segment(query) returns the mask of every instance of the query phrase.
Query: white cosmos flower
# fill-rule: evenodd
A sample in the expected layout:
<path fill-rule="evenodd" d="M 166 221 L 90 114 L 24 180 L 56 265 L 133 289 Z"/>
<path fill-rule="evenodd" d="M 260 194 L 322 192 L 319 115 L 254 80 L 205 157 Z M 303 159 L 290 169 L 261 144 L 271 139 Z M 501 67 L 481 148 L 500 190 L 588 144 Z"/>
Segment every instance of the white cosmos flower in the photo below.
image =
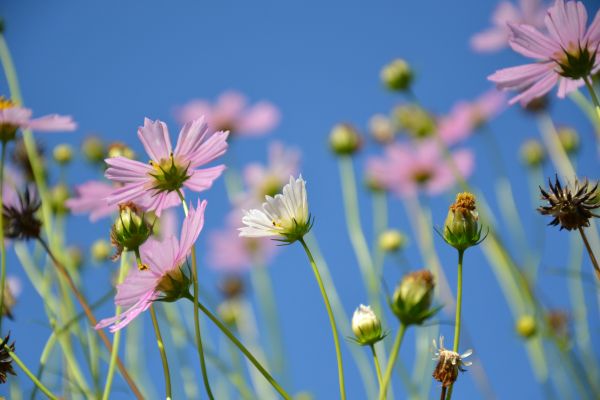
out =
<path fill-rule="evenodd" d="M 283 193 L 275 195 L 275 197 L 265 196 L 266 202 L 262 204 L 262 210 L 254 209 L 245 212 L 242 221 L 246 226 L 239 229 L 241 237 L 260 237 L 279 236 L 281 241 L 291 243 L 303 237 L 310 229 L 312 224 L 308 209 L 307 195 L 305 187 L 306 183 L 301 176 L 296 179 L 291 175 L 289 182 L 283 188 Z"/>

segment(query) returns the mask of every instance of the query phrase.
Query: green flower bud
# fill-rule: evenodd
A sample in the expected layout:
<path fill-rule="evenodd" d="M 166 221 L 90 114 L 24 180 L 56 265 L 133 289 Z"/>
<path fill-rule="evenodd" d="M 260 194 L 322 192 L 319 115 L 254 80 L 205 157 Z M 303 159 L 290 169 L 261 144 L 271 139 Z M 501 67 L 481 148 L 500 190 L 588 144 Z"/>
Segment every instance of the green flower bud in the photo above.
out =
<path fill-rule="evenodd" d="M 217 312 L 221 319 L 226 325 L 231 326 L 235 326 L 240 317 L 241 309 L 239 301 L 235 299 L 230 299 L 222 302 L 217 308 Z"/>
<path fill-rule="evenodd" d="M 457 195 L 455 203 L 451 205 L 444 225 L 443 238 L 448 244 L 460 251 L 464 251 L 469 247 L 479 244 L 481 240 L 481 232 L 482 228 L 479 224 L 474 195 L 468 192 L 464 192 Z"/>
<path fill-rule="evenodd" d="M 435 120 L 429 112 L 417 104 L 408 104 L 397 106 L 393 111 L 394 122 L 399 130 L 406 132 L 415 138 L 419 139 L 429 137 L 435 132 L 436 126 Z"/>
<path fill-rule="evenodd" d="M 408 63 L 402 59 L 397 59 L 383 67 L 380 74 L 382 82 L 385 84 L 388 89 L 395 91 L 404 91 L 409 89 L 413 79 L 413 73 Z"/>
<path fill-rule="evenodd" d="M 355 311 L 352 318 L 352 330 L 356 338 L 356 342 L 362 345 L 371 345 L 383 339 L 385 335 L 382 331 L 381 323 L 379 319 L 369 306 L 365 306 L 361 304 Z"/>
<path fill-rule="evenodd" d="M 369 121 L 369 129 L 370 133 L 374 140 L 381 144 L 386 144 L 390 143 L 394 140 L 395 136 L 395 132 L 393 124 L 389 118 L 381 114 L 377 114 L 372 117 Z"/>
<path fill-rule="evenodd" d="M 395 229 L 388 229 L 381 233 L 378 240 L 379 245 L 380 249 L 386 252 L 394 252 L 400 250 L 405 246 L 406 242 L 406 236 L 399 231 Z"/>
<path fill-rule="evenodd" d="M 528 339 L 534 336 L 537 332 L 537 326 L 536 321 L 534 317 L 530 315 L 524 315 L 519 318 L 516 325 L 516 330 L 519 335 L 524 338 Z"/>
<path fill-rule="evenodd" d="M 361 146 L 361 137 L 355 128 L 349 124 L 342 123 L 335 125 L 331 132 L 329 140 L 332 151 L 338 155 L 350 155 L 355 153 Z"/>
<path fill-rule="evenodd" d="M 135 159 L 135 154 L 133 150 L 125 144 L 121 142 L 113 142 L 108 147 L 108 158 L 117 157 L 123 157 L 131 159 Z"/>
<path fill-rule="evenodd" d="M 59 214 L 64 214 L 68 212 L 68 209 L 65 202 L 69 199 L 70 195 L 68 185 L 61 183 L 52 188 L 50 194 L 51 203 L 52 207 L 54 213 Z"/>
<path fill-rule="evenodd" d="M 545 160 L 546 156 L 544 149 L 542 145 L 539 141 L 533 139 L 527 141 L 523 143 L 520 150 L 521 158 L 524 164 L 529 167 L 537 167 L 541 165 Z"/>
<path fill-rule="evenodd" d="M 96 262 L 102 262 L 106 261 L 110 259 L 111 247 L 109 242 L 103 239 L 99 239 L 94 242 L 91 247 L 91 255 L 92 259 Z"/>
<path fill-rule="evenodd" d="M 139 248 L 148 238 L 152 232 L 152 226 L 146 221 L 145 216 L 133 203 L 127 203 L 119 206 L 120 210 L 119 215 L 113 225 L 111 232 L 111 241 L 116 248 L 117 252 L 114 258 L 118 258 L 123 251 L 133 251 L 139 254 Z M 149 268 L 141 263 L 137 266 L 141 270 Z"/>
<path fill-rule="evenodd" d="M 92 163 L 101 163 L 106 157 L 106 151 L 104 145 L 102 141 L 99 137 L 95 136 L 88 136 L 84 141 L 81 148 L 82 152 L 88 161 Z"/>
<path fill-rule="evenodd" d="M 72 147 L 68 144 L 61 144 L 54 147 L 53 151 L 53 155 L 54 159 L 57 163 L 61 165 L 65 165 L 69 163 L 72 159 L 73 155 L 73 151 Z"/>
<path fill-rule="evenodd" d="M 405 275 L 401 282 L 395 289 L 392 300 L 392 310 L 404 325 L 421 324 L 427 319 L 434 315 L 440 308 L 431 308 L 433 297 L 435 284 L 433 275 L 430 271 L 423 269 Z"/>
<path fill-rule="evenodd" d="M 557 135 L 562 146 L 567 154 L 571 154 L 576 152 L 579 148 L 580 143 L 579 136 L 576 130 L 572 128 L 568 127 L 562 127 L 558 129 Z"/>

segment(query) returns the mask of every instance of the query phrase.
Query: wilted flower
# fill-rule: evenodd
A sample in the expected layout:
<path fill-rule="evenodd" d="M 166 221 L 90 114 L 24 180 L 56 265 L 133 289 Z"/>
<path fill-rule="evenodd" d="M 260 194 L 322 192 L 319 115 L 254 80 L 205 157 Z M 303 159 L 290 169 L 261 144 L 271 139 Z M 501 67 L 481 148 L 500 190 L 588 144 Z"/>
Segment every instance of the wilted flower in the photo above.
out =
<path fill-rule="evenodd" d="M 440 308 L 431 308 L 433 297 L 435 284 L 433 275 L 430 271 L 423 269 L 405 275 L 400 283 L 396 288 L 393 294 L 391 306 L 394 313 L 404 325 L 421 324 L 434 315 Z"/>
<path fill-rule="evenodd" d="M 405 235 L 399 231 L 395 229 L 387 229 L 380 234 L 378 240 L 379 248 L 386 252 L 393 252 L 397 251 L 401 249 L 405 246 L 407 240 Z"/>
<path fill-rule="evenodd" d="M 122 183 L 124 187 L 116 188 L 108 198 L 109 204 L 118 204 L 130 201 L 139 202 L 144 198 L 149 199 L 145 206 L 148 211 L 154 211 L 159 217 L 163 209 L 181 202 L 177 193 L 185 188 L 198 192 L 208 189 L 221 174 L 225 167 L 221 165 L 209 168 L 199 168 L 224 154 L 227 148 L 227 132 L 222 131 L 210 134 L 206 122 L 201 118 L 189 122 L 181 129 L 175 150 L 173 152 L 167 127 L 164 122 L 145 119 L 144 126 L 138 129 L 138 135 L 151 159 L 149 164 L 122 157 L 109 158 L 105 160 L 109 166 L 105 174 L 107 178 L 115 182 Z"/>
<path fill-rule="evenodd" d="M 12 344 L 8 344 L 10 340 L 10 335 L 7 335 L 4 339 L 0 344 L 0 383 L 5 383 L 7 379 L 7 375 L 10 374 L 16 377 L 16 374 L 12 366 L 12 358 L 9 353 L 7 347 L 11 352 L 15 352 L 15 343 L 13 340 Z"/>
<path fill-rule="evenodd" d="M 362 140 L 357 130 L 352 125 L 345 123 L 334 125 L 329 137 L 329 142 L 331 150 L 337 155 L 351 155 L 358 151 L 361 145 Z"/>
<path fill-rule="evenodd" d="M 472 350 L 467 350 L 465 353 L 461 354 L 444 348 L 444 337 L 441 335 L 439 349 L 434 339 L 433 341 L 433 345 L 435 349 L 435 357 L 432 359 L 438 362 L 433 373 L 433 377 L 442 384 L 443 387 L 450 387 L 457 379 L 459 371 L 464 372 L 464 368 L 473 364 L 468 361 L 466 362 L 463 360 L 472 354 Z"/>
<path fill-rule="evenodd" d="M 413 138 L 422 139 L 430 136 L 436 131 L 436 123 L 434 117 L 426 110 L 418 104 L 404 104 L 394 108 L 392 116 L 393 116 L 393 121 L 399 130 L 406 132 Z"/>
<path fill-rule="evenodd" d="M 445 222 L 442 236 L 447 243 L 458 250 L 463 251 L 472 246 L 478 245 L 486 237 L 481 238 L 482 227 L 479 223 L 479 217 L 476 208 L 475 196 L 467 192 L 463 192 L 458 194 L 454 203 L 450 207 Z"/>
<path fill-rule="evenodd" d="M 413 79 L 413 73 L 408 63 L 402 59 L 395 59 L 395 60 L 384 66 L 380 74 L 382 82 L 390 89 L 396 91 L 404 91 L 409 89 Z"/>
<path fill-rule="evenodd" d="M 530 315 L 522 315 L 518 320 L 516 326 L 516 330 L 518 334 L 522 337 L 526 339 L 533 337 L 537 332 L 537 324 L 534 316 Z"/>
<path fill-rule="evenodd" d="M 192 206 L 182 225 L 180 240 L 172 236 L 160 242 L 151 237 L 140 249 L 144 263 L 148 265 L 148 270 L 143 271 L 136 268 L 131 271 L 122 284 L 118 285 L 115 300 L 115 304 L 127 309 L 118 316 L 102 320 L 96 325 L 95 329 L 100 329 L 110 326 L 110 331 L 114 332 L 123 328 L 141 313 L 149 308 L 154 301 L 174 301 L 189 294 L 190 279 L 183 271 L 185 261 L 199 235 L 204 223 L 204 213 L 206 205 L 206 201 L 199 202 L 195 210 Z"/>
<path fill-rule="evenodd" d="M 204 116 L 208 125 L 211 130 L 231 131 L 232 136 L 255 136 L 264 135 L 276 127 L 280 119 L 280 115 L 279 111 L 272 103 L 265 101 L 261 101 L 249 107 L 246 98 L 240 93 L 233 91 L 227 91 L 220 95 L 216 103 L 212 104 L 204 100 L 192 100 L 185 105 L 176 109 L 175 114 L 177 119 L 182 125 L 196 119 Z"/>
<path fill-rule="evenodd" d="M 247 226 L 239 228 L 240 236 L 247 237 L 264 237 L 275 236 L 280 238 L 278 240 L 287 243 L 292 243 L 297 240 L 302 239 L 304 235 L 308 233 L 312 226 L 312 222 L 308 209 L 307 195 L 304 181 L 301 176 L 295 180 L 291 175 L 289 182 L 283 189 L 283 194 L 278 194 L 274 197 L 266 196 L 266 202 L 261 205 L 263 210 L 253 209 L 245 212 L 242 222 Z"/>
<path fill-rule="evenodd" d="M 554 226 L 560 225 L 560 230 L 564 229 L 571 230 L 590 226 L 589 220 L 593 217 L 600 217 L 592 212 L 600 207 L 600 200 L 598 196 L 598 182 L 592 187 L 586 179 L 582 184 L 576 179 L 572 187 L 568 186 L 563 187 L 556 175 L 554 186 L 550 180 L 548 182 L 550 190 L 547 192 L 540 187 L 541 195 L 541 199 L 547 202 L 548 206 L 542 206 L 537 209 L 542 215 L 551 215 L 554 219 L 548 224 Z"/>
<path fill-rule="evenodd" d="M 145 215 L 134 203 L 126 203 L 119 206 L 119 213 L 113 226 L 110 233 L 111 242 L 116 249 L 116 253 L 112 259 L 118 259 L 123 251 L 134 251 L 138 259 L 138 269 L 143 270 L 149 268 L 139 260 L 139 249 L 148 239 L 152 233 L 152 225 L 146 220 Z"/>
<path fill-rule="evenodd" d="M 37 212 L 41 206 L 41 204 L 34 187 L 27 187 L 23 193 L 19 193 L 15 196 L 8 195 L 3 204 L 4 232 L 5 238 L 20 240 L 27 240 L 33 238 L 39 238 L 42 223 L 36 216 Z"/>
<path fill-rule="evenodd" d="M 521 158 L 524 164 L 529 167 L 537 167 L 541 165 L 545 160 L 546 156 L 544 149 L 541 143 L 534 139 L 530 139 L 523 143 L 520 149 Z"/>
<path fill-rule="evenodd" d="M 519 95 L 512 98 L 509 103 L 513 104 L 519 101 L 524 104 L 529 103 L 532 99 L 543 96 L 558 84 L 558 97 L 562 98 L 585 83 L 582 79 L 589 79 L 590 75 L 598 69 L 600 61 L 596 54 L 600 45 L 600 12 L 587 30 L 587 12 L 582 2 L 556 0 L 555 4 L 549 9 L 544 21 L 549 34 L 543 34 L 533 26 L 507 23 L 512 33 L 510 44 L 513 50 L 527 57 L 535 59 L 535 63 L 500 70 L 488 77 L 492 81 L 501 89 L 509 89 L 521 91 Z"/>
<path fill-rule="evenodd" d="M 361 304 L 354 312 L 352 319 L 352 330 L 355 336 L 355 341 L 361 345 L 372 345 L 383 339 L 387 335 L 382 331 L 381 322 L 377 316 L 372 310 L 370 306 L 366 306 Z"/>

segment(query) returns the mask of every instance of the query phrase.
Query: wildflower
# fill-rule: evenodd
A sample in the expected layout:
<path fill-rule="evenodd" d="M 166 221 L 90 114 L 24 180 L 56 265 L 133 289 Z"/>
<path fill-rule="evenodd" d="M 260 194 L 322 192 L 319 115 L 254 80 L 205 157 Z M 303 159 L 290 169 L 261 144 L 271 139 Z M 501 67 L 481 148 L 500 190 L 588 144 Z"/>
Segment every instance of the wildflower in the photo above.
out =
<path fill-rule="evenodd" d="M 5 142 L 12 141 L 15 137 L 18 129 L 30 129 L 36 131 L 71 131 L 75 130 L 77 126 L 70 116 L 62 116 L 54 114 L 32 119 L 32 112 L 30 109 L 18 106 L 17 104 L 3 97 L 0 97 L 0 141 Z"/>
<path fill-rule="evenodd" d="M 520 150 L 521 158 L 524 164 L 529 167 L 537 167 L 541 165 L 545 160 L 546 156 L 544 149 L 541 143 L 537 140 L 531 139 L 523 143 Z"/>
<path fill-rule="evenodd" d="M 232 91 L 222 93 L 215 104 L 211 104 L 204 100 L 193 100 L 175 110 L 176 119 L 183 125 L 204 115 L 209 128 L 212 130 L 230 131 L 233 136 L 260 136 L 267 133 L 276 127 L 280 119 L 280 115 L 279 111 L 272 103 L 265 101 L 261 101 L 249 107 L 246 98 L 240 93 Z"/>
<path fill-rule="evenodd" d="M 388 89 L 395 91 L 404 91 L 409 89 L 413 79 L 413 73 L 408 63 L 402 59 L 396 59 L 382 68 L 381 73 L 381 79 Z"/>
<path fill-rule="evenodd" d="M 69 163 L 72 159 L 73 155 L 73 151 L 72 147 L 68 144 L 61 144 L 56 146 L 53 150 L 53 155 L 54 159 L 57 163 L 61 165 L 65 165 Z"/>
<path fill-rule="evenodd" d="M 118 316 L 102 320 L 96 325 L 95 329 L 101 329 L 110 326 L 109 331 L 114 332 L 123 328 L 139 315 L 150 307 L 154 301 L 175 301 L 180 298 L 189 295 L 190 278 L 184 273 L 183 266 L 189 253 L 203 228 L 206 201 L 199 202 L 196 208 L 191 207 L 187 217 L 183 223 L 179 242 L 174 235 L 160 242 L 151 237 L 140 249 L 142 255 L 149 268 L 145 272 L 135 268 L 129 273 L 122 284 L 118 285 L 115 300 L 115 304 L 127 309 Z"/>
<path fill-rule="evenodd" d="M 393 120 L 398 129 L 408 133 L 412 138 L 421 139 L 431 136 L 436 130 L 436 125 L 434 117 L 426 110 L 418 104 L 406 104 L 395 107 L 393 111 Z"/>
<path fill-rule="evenodd" d="M 443 387 L 449 387 L 457 380 L 459 371 L 463 372 L 466 370 L 463 368 L 472 365 L 472 363 L 468 361 L 466 362 L 463 360 L 472 354 L 472 350 L 467 350 L 465 353 L 461 354 L 444 348 L 444 337 L 440 336 L 440 345 L 438 349 L 435 340 L 433 340 L 433 345 L 436 350 L 434 359 L 438 362 L 433 373 L 433 377 L 442 384 Z"/>
<path fill-rule="evenodd" d="M 506 100 L 505 94 L 496 90 L 490 90 L 472 102 L 463 101 L 456 104 L 448 115 L 440 119 L 438 125 L 438 133 L 449 146 L 468 138 L 474 132 L 496 116 L 504 109 Z"/>
<path fill-rule="evenodd" d="M 540 187 L 541 195 L 541 199 L 547 202 L 548 206 L 542 206 L 537 209 L 542 215 L 551 215 L 554 219 L 548 224 L 554 226 L 560 225 L 560 230 L 565 229 L 572 230 L 590 226 L 590 218 L 600 216 L 592 212 L 600 207 L 600 201 L 598 197 L 598 182 L 592 187 L 587 180 L 582 184 L 576 179 L 573 187 L 567 186 L 563 187 L 556 176 L 554 186 L 550 180 L 548 182 L 550 190 L 547 192 Z"/>
<path fill-rule="evenodd" d="M 498 4 L 492 16 L 492 22 L 493 26 L 482 32 L 475 34 L 471 39 L 471 46 L 475 51 L 482 52 L 491 52 L 500 50 L 508 46 L 510 35 L 510 30 L 507 23 L 522 24 L 530 25 L 538 29 L 544 29 L 544 18 L 546 14 L 546 6 L 542 0 L 519 0 L 517 6 L 507 1 L 503 1 Z"/>
<path fill-rule="evenodd" d="M 423 269 L 405 275 L 402 280 L 393 293 L 391 306 L 394 313 L 404 325 L 421 324 L 434 315 L 440 308 L 431 308 L 433 297 L 435 284 L 433 275 L 430 271 Z"/>
<path fill-rule="evenodd" d="M 558 83 L 558 97 L 563 98 L 569 93 L 584 84 L 583 79 L 588 79 L 590 75 L 598 69 L 600 61 L 595 55 L 600 45 L 600 13 L 597 13 L 590 27 L 586 30 L 587 12 L 582 2 L 557 0 L 549 10 L 544 22 L 549 34 L 544 34 L 532 26 L 507 23 L 512 33 L 510 44 L 513 50 L 527 57 L 535 59 L 535 63 L 500 70 L 488 77 L 492 81 L 501 89 L 520 90 L 520 94 L 512 98 L 508 103 L 513 104 L 519 101 L 524 104 L 547 93 Z"/>
<path fill-rule="evenodd" d="M 329 137 L 329 142 L 331 150 L 337 155 L 352 155 L 360 148 L 362 140 L 358 132 L 352 125 L 345 123 L 334 125 Z"/>
<path fill-rule="evenodd" d="M 3 208 L 4 228 L 4 234 L 5 238 L 20 240 L 27 240 L 33 238 L 39 238 L 42 223 L 36 216 L 37 212 L 41 206 L 41 202 L 38 197 L 34 188 L 27 187 L 23 193 L 12 196 L 10 194 L 4 200 Z"/>
<path fill-rule="evenodd" d="M 308 209 L 307 195 L 304 181 L 301 176 L 295 180 L 291 175 L 289 183 L 283 187 L 282 194 L 278 194 L 274 197 L 266 196 L 266 202 L 262 204 L 262 210 L 254 209 L 246 211 L 242 221 L 246 226 L 239 229 L 241 237 L 264 237 L 275 236 L 280 238 L 277 240 L 290 244 L 297 240 L 302 239 L 305 234 L 309 232 L 312 226 L 312 221 Z"/>
<path fill-rule="evenodd" d="M 106 157 L 106 150 L 102 141 L 99 137 L 93 135 L 88 137 L 82 142 L 81 150 L 84 155 L 88 161 L 94 164 L 102 162 Z"/>
<path fill-rule="evenodd" d="M 5 383 L 7 379 L 7 375 L 10 374 L 16 377 L 16 374 L 12 366 L 12 359 L 8 351 L 15 352 L 15 343 L 13 340 L 12 344 L 8 344 L 10 340 L 10 333 L 1 341 L 0 346 L 0 383 Z"/>
<path fill-rule="evenodd" d="M 366 306 L 361 304 L 354 312 L 352 319 L 352 330 L 355 336 L 357 343 L 361 345 L 372 345 L 383 339 L 387 335 L 382 331 L 381 322 L 377 316 L 372 310 L 370 306 Z"/>
<path fill-rule="evenodd" d="M 75 196 L 66 201 L 66 205 L 73 213 L 77 214 L 90 213 L 89 217 L 90 221 L 94 222 L 110 215 L 118 210 L 117 206 L 108 203 L 107 198 L 110 194 L 114 192 L 114 186 L 106 182 L 91 180 L 75 187 Z"/>
<path fill-rule="evenodd" d="M 518 334 L 522 337 L 526 339 L 533 337 L 537 332 L 537 324 L 534 316 L 528 315 L 524 315 L 519 318 L 516 325 L 516 330 Z"/>
<path fill-rule="evenodd" d="M 369 123 L 369 131 L 371 135 L 378 143 L 383 144 L 387 144 L 392 142 L 395 138 L 395 134 L 394 127 L 390 119 L 386 116 L 379 114 L 377 114 L 370 118 Z"/>
<path fill-rule="evenodd" d="M 455 203 L 450 206 L 445 222 L 442 236 L 447 243 L 458 250 L 463 251 L 472 246 L 478 245 L 482 240 L 481 235 L 482 227 L 479 223 L 478 213 L 476 207 L 475 196 L 469 192 L 458 193 Z"/>
<path fill-rule="evenodd" d="M 109 166 L 105 173 L 106 177 L 114 182 L 122 183 L 123 187 L 117 188 L 108 198 L 109 204 L 119 204 L 131 201 L 138 202 L 145 197 L 150 197 L 150 202 L 145 204 L 147 211 L 154 211 L 158 217 L 164 208 L 180 203 L 178 194 L 184 187 L 197 192 L 210 188 L 214 180 L 220 176 L 225 167 L 221 165 L 214 167 L 197 169 L 224 154 L 227 148 L 227 133 L 221 131 L 209 135 L 206 123 L 202 118 L 186 123 L 180 132 L 176 147 L 173 152 L 167 127 L 164 122 L 145 119 L 144 126 L 139 128 L 138 135 L 151 159 L 149 165 L 123 157 L 107 158 L 106 162 Z"/>
<path fill-rule="evenodd" d="M 453 186 L 455 182 L 455 176 L 440 152 L 439 147 L 435 142 L 428 140 L 410 144 L 403 144 L 397 143 L 386 146 L 384 156 L 371 158 L 367 164 L 367 174 L 370 180 L 374 180 L 380 187 L 392 191 L 402 197 L 415 196 L 420 189 L 430 195 L 440 194 Z M 454 162 L 462 177 L 467 178 L 472 171 L 474 162 L 473 153 L 468 150 L 459 150 L 452 153 Z"/>
<path fill-rule="evenodd" d="M 111 242 L 116 249 L 116 254 L 112 257 L 117 260 L 124 250 L 130 251 L 134 251 L 138 260 L 138 268 L 145 271 L 148 267 L 140 261 L 139 250 L 140 246 L 149 238 L 152 232 L 152 226 L 146 221 L 144 213 L 133 203 L 126 203 L 119 206 L 120 210 L 119 215 L 112 227 L 110 236 Z"/>
<path fill-rule="evenodd" d="M 407 241 L 406 236 L 399 231 L 395 229 L 389 229 L 384 231 L 379 235 L 379 239 L 378 241 L 380 249 L 386 252 L 393 252 L 397 251 L 401 249 L 405 246 Z"/>

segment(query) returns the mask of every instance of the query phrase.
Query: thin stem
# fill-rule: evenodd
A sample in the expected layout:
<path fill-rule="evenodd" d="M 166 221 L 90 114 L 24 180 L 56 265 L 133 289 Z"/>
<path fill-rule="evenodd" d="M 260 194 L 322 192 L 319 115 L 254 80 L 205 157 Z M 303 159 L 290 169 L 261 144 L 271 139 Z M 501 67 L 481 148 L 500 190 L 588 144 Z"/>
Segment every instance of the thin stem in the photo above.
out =
<path fill-rule="evenodd" d="M 596 113 L 597 118 L 600 120 L 600 102 L 596 94 L 592 84 L 590 80 L 589 76 L 584 76 L 583 79 L 589 92 L 595 107 Z"/>
<path fill-rule="evenodd" d="M 196 255 L 195 246 L 193 246 L 191 252 L 191 264 L 193 288 L 194 320 L 195 336 L 196 346 L 200 363 L 203 382 L 209 399 L 214 399 L 209 380 L 202 340 L 200 323 L 198 309 L 199 290 L 198 285 L 198 279 Z M 184 196 L 181 190 L 177 190 L 177 193 L 181 199 L 185 216 L 187 217 L 189 212 Z"/>
<path fill-rule="evenodd" d="M 600 281 L 600 268 L 598 264 L 598 262 L 588 241 L 587 237 L 583 229 L 584 228 L 579 227 L 578 229 L 586 248 L 592 263 L 597 277 Z"/>
<path fill-rule="evenodd" d="M 11 349 L 8 344 L 4 344 L 4 349 L 15 362 L 25 373 L 31 380 L 37 388 L 41 391 L 50 399 L 54 400 L 58 400 L 58 397 L 51 393 L 49 389 L 44 386 L 41 381 L 39 381 L 35 375 L 30 371 L 22 361 Z"/>
<path fill-rule="evenodd" d="M 4 237 L 3 198 L 4 176 L 4 169 L 6 153 L 6 142 L 2 141 L 1 147 L 0 164 L 0 254 L 0 326 L 0 334 L 2 331 L 2 326 L 3 316 L 8 313 L 4 309 L 4 303 L 6 280 L 6 247 Z"/>
<path fill-rule="evenodd" d="M 166 400 L 172 400 L 170 373 L 169 368 L 168 361 L 165 349 L 158 322 L 154 308 L 154 304 L 150 307 L 150 311 L 153 327 L 155 332 L 157 343 L 158 348 L 161 358 L 164 375 L 166 389 Z"/>
<path fill-rule="evenodd" d="M 455 326 L 453 351 L 457 353 L 459 348 L 460 338 L 461 321 L 462 289 L 462 273 L 464 250 L 458 250 L 458 260 L 457 283 L 457 299 L 456 303 Z M 453 389 L 453 384 L 451 384 L 446 398 L 447 400 L 451 400 Z"/>
<path fill-rule="evenodd" d="M 442 386 L 441 391 L 440 400 L 444 400 L 446 396 L 447 387 L 446 386 Z"/>
<path fill-rule="evenodd" d="M 338 367 L 338 376 L 340 391 L 340 395 L 342 400 L 346 399 L 343 365 L 337 328 L 335 320 L 327 294 L 317 266 L 311 253 L 303 238 L 300 238 L 299 241 L 302 245 L 308 257 L 316 279 L 320 289 L 327 311 L 333 335 Z"/>
<path fill-rule="evenodd" d="M 91 309 L 83 295 L 78 289 L 70 275 L 64 266 L 56 258 L 46 242 L 42 238 L 38 238 L 38 240 L 52 260 L 57 270 L 66 280 L 69 286 L 82 308 L 92 327 L 97 326 L 97 321 Z M 132 391 L 137 399 L 142 399 L 144 398 L 139 389 L 129 374 L 119 357 L 117 356 L 116 362 L 121 374 L 130 387 Z M 112 345 L 105 333 L 101 330 L 96 330 L 102 341 L 109 352 L 112 353 Z"/>
<path fill-rule="evenodd" d="M 385 400 L 387 395 L 387 390 L 396 361 L 398 357 L 400 348 L 406 331 L 407 327 L 408 326 L 402 323 L 396 335 L 394 343 L 391 352 L 390 357 L 383 379 L 383 381 L 380 387 L 379 400 Z"/>
<path fill-rule="evenodd" d="M 227 337 L 247 358 L 259 371 L 265 378 L 282 397 L 287 400 L 291 400 L 293 398 L 286 392 L 285 392 L 277 382 L 246 347 L 237 339 L 224 323 L 223 323 L 207 308 L 199 301 L 195 301 L 192 295 L 183 296 L 197 305 L 195 306 L 206 315 Z"/>
<path fill-rule="evenodd" d="M 112 349 L 110 357 L 109 367 L 106 379 L 103 393 L 102 400 L 108 400 L 110 393 L 114 375 L 120 340 L 121 330 L 117 330 L 114 335 L 113 340 Z M 126 255 L 122 255 L 120 263 L 118 279 L 118 284 L 121 284 L 123 282 L 127 268 L 127 259 Z M 119 316 L 122 310 L 121 306 L 117 305 L 115 315 Z"/>
<path fill-rule="evenodd" d="M 379 385 L 381 388 L 383 382 L 380 365 L 375 348 L 376 347 L 372 344 L 369 346 L 372 352 L 374 363 L 375 368 Z"/>

